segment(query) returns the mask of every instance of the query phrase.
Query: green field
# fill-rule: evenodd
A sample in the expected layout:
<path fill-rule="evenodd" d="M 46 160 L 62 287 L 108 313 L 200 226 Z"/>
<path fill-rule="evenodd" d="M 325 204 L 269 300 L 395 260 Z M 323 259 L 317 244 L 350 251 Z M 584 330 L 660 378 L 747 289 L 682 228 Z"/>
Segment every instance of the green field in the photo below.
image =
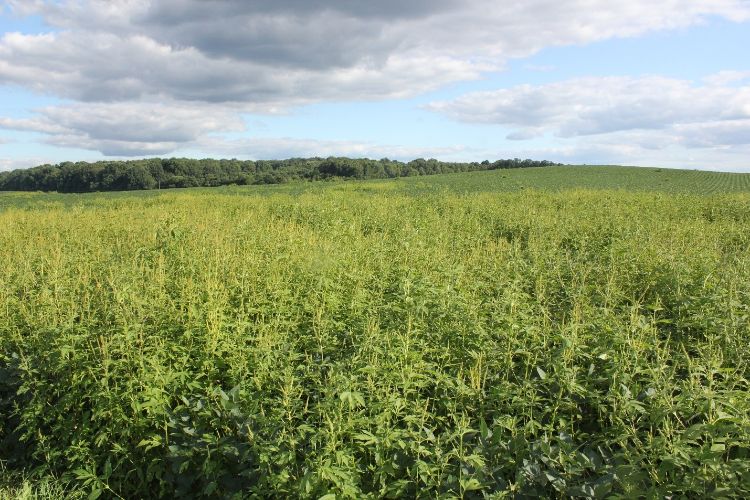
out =
<path fill-rule="evenodd" d="M 333 189 L 346 189 L 398 192 L 405 194 L 444 193 L 464 194 L 485 192 L 490 193 L 511 192 L 527 189 L 557 191 L 573 189 L 618 190 L 683 194 L 725 194 L 750 192 L 750 174 L 723 173 L 706 171 L 610 166 L 555 166 L 542 168 L 514 169 L 381 180 L 333 182 L 300 182 L 275 185 L 184 189 L 180 191 L 214 195 L 218 193 L 259 196 L 329 192 Z M 111 192 L 98 194 L 10 193 L 0 192 L 0 210 L 7 207 L 22 207 L 56 203 L 65 205 L 84 204 L 91 200 L 112 199 L 158 196 L 167 191 L 149 190 L 151 191 Z"/>
<path fill-rule="evenodd" d="M 0 496 L 207 497 L 327 498 L 720 497 L 748 498 L 750 487 L 750 175 L 615 167 L 547 167 L 399 179 L 78 195 L 0 193 Z"/>

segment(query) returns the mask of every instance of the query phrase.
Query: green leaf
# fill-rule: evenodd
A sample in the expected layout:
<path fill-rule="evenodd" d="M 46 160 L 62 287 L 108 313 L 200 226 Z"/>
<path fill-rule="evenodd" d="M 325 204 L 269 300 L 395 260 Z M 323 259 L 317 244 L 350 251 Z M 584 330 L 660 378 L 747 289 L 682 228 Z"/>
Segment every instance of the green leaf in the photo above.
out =
<path fill-rule="evenodd" d="M 366 445 L 370 445 L 378 443 L 378 438 L 374 435 L 370 433 L 365 431 L 365 432 L 353 435 L 354 439 Z"/>
<path fill-rule="evenodd" d="M 486 423 L 484 419 L 480 419 L 479 426 L 480 430 L 480 434 L 483 440 L 487 440 L 490 435 L 490 432 Z"/>
<path fill-rule="evenodd" d="M 90 479 L 91 478 L 96 476 L 89 471 L 84 469 L 75 469 L 73 472 L 78 480 Z"/>
<path fill-rule="evenodd" d="M 204 489 L 204 495 L 209 496 L 216 491 L 218 486 L 216 482 L 212 480 Z"/>
<path fill-rule="evenodd" d="M 464 491 L 473 491 L 481 489 L 482 487 L 481 483 L 475 478 L 471 478 L 467 480 L 461 480 L 461 486 Z"/>

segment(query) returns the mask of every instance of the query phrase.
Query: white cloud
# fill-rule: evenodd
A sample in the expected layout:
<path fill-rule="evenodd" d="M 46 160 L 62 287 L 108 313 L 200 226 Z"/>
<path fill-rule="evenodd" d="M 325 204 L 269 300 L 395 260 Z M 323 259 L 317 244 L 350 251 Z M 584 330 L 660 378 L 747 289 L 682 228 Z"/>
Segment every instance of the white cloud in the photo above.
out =
<path fill-rule="evenodd" d="M 507 138 L 518 140 L 528 139 L 550 133 L 560 137 L 574 137 L 630 131 L 629 139 L 644 147 L 656 149 L 672 144 L 681 144 L 687 147 L 716 147 L 750 143 L 750 86 L 733 87 L 714 84 L 697 86 L 688 81 L 656 77 L 631 78 L 627 77 L 583 78 L 537 86 L 525 85 L 500 90 L 470 93 L 451 101 L 430 103 L 427 108 L 463 122 L 506 125 L 514 129 Z"/>
<path fill-rule="evenodd" d="M 523 2 L 490 0 L 263 0 L 117 0 L 4 0 L 17 15 L 40 15 L 53 30 L 40 34 L 4 33 L 0 38 L 0 84 L 11 84 L 74 101 L 70 104 L 38 110 L 30 119 L 0 119 L 1 127 L 41 132 L 51 144 L 96 150 L 108 155 L 162 154 L 211 144 L 215 147 L 247 147 L 265 152 L 330 150 L 378 156 L 379 148 L 373 144 L 277 139 L 222 146 L 211 135 L 242 129 L 241 112 L 275 113 L 304 104 L 323 101 L 378 100 L 409 97 L 503 68 L 509 59 L 523 57 L 547 47 L 585 43 L 695 25 L 715 16 L 739 22 L 750 19 L 750 3 L 746 0 L 682 0 L 611 2 L 603 0 L 528 0 Z M 706 84 L 714 90 L 698 89 L 685 82 L 654 78 L 645 83 L 655 87 L 655 97 L 640 88 L 644 82 L 622 79 L 579 81 L 574 86 L 522 87 L 493 94 L 470 95 L 452 103 L 435 104 L 432 108 L 466 121 L 501 122 L 516 127 L 509 137 L 519 141 L 550 132 L 571 136 L 644 128 L 665 129 L 675 124 L 687 127 L 674 133 L 687 145 L 699 143 L 700 126 L 714 145 L 744 142 L 745 94 L 727 86 L 746 77 L 727 73 Z M 704 118 L 718 109 L 719 102 L 731 107 L 718 117 L 728 123 L 719 126 Z M 483 111 L 483 100 L 491 102 L 492 114 Z M 612 91 L 598 94 L 600 83 Z M 692 99 L 693 110 L 680 104 Z"/>
<path fill-rule="evenodd" d="M 680 137 L 680 141 L 688 147 L 694 148 L 717 147 L 730 147 L 742 145 L 750 145 L 750 119 L 743 119 L 739 120 L 733 120 L 688 124 L 682 124 L 674 126 L 674 132 L 676 136 Z"/>
<path fill-rule="evenodd" d="M 278 137 L 258 137 L 227 139 L 220 133 L 245 131 L 243 120 L 236 110 L 222 105 L 172 102 L 168 105 L 161 103 L 81 103 L 38 109 L 32 118 L 0 118 L 0 128 L 44 134 L 44 142 L 51 145 L 98 151 L 107 156 L 126 157 L 130 156 L 161 155 L 194 151 L 202 151 L 220 155 L 254 158 L 273 158 L 328 155 L 404 158 L 455 155 L 464 151 L 460 146 L 418 148 L 353 141 L 330 141 L 300 138 Z"/>
<path fill-rule="evenodd" d="M 249 2 L 237 0 L 183 0 L 102 2 L 90 0 L 12 0 L 9 5 L 20 13 L 38 13 L 60 31 L 41 35 L 5 34 L 0 41 L 0 80 L 78 100 L 112 101 L 159 97 L 180 100 L 241 103 L 258 107 L 277 107 L 322 100 L 379 99 L 415 95 L 451 82 L 476 78 L 486 71 L 502 68 L 508 58 L 526 56 L 545 47 L 584 43 L 697 24 L 713 15 L 739 21 L 750 19 L 750 4 L 743 0 L 685 0 L 610 2 L 599 0 L 532 0 L 521 2 L 486 0 L 395 1 L 345 0 L 332 1 L 286 0 Z"/>
<path fill-rule="evenodd" d="M 523 143 L 517 143 L 518 148 L 510 150 L 487 150 L 473 156 L 478 157 L 494 158 L 503 157 L 536 158 L 571 164 L 608 165 L 612 164 L 687 169 L 712 170 L 730 172 L 750 172 L 750 145 L 742 145 L 729 148 L 700 148 L 686 149 L 679 144 L 672 142 L 667 137 L 657 148 L 647 143 L 638 143 L 640 134 L 629 132 L 621 132 L 599 136 L 595 136 L 559 141 L 552 146 L 540 147 L 523 147 Z"/>
<path fill-rule="evenodd" d="M 711 170 L 729 172 L 750 172 L 750 147 L 746 146 L 718 149 L 714 148 L 692 149 L 687 151 L 677 146 L 671 146 L 658 150 L 647 149 L 635 144 L 631 144 L 624 142 L 618 144 L 613 142 L 609 145 L 595 143 L 571 147 L 565 160 L 574 163 L 595 164 L 599 163 L 689 169 Z"/>
<path fill-rule="evenodd" d="M 256 159 L 325 156 L 344 156 L 378 158 L 387 157 L 393 159 L 411 159 L 419 157 L 430 158 L 450 159 L 463 156 L 467 148 L 460 146 L 436 147 L 409 147 L 397 145 L 383 145 L 365 142 L 351 141 L 331 141 L 282 137 L 258 137 L 230 140 L 219 137 L 211 137 L 198 141 L 195 146 L 200 150 L 216 151 L 225 156 L 244 157 Z"/>
<path fill-rule="evenodd" d="M 94 150 L 113 156 L 126 156 L 167 153 L 194 142 L 210 133 L 244 130 L 243 122 L 236 113 L 218 106 L 152 103 L 98 103 L 76 104 L 38 109 L 35 117 L 22 119 L 0 118 L 0 128 L 38 132 L 46 135 L 46 142 L 53 145 Z"/>
<path fill-rule="evenodd" d="M 740 83 L 745 81 L 750 80 L 750 71 L 725 70 L 709 76 L 703 79 L 707 85 L 718 86 L 723 86 Z"/>
<path fill-rule="evenodd" d="M 43 164 L 54 163 L 54 161 L 43 157 L 24 157 L 20 158 L 14 158 L 12 159 L 0 158 L 0 172 L 13 170 L 21 168 L 28 168 Z"/>

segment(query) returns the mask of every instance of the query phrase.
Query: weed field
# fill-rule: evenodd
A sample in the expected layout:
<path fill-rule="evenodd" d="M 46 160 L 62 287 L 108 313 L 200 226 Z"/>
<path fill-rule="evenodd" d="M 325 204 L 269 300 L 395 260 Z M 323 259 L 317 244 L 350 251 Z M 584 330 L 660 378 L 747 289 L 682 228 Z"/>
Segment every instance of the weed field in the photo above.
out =
<path fill-rule="evenodd" d="M 390 180 L 83 195 L 0 194 L 0 496 L 42 488 L 50 495 L 104 497 L 366 498 L 679 497 L 750 497 L 750 175 L 600 167 L 553 167 Z"/>

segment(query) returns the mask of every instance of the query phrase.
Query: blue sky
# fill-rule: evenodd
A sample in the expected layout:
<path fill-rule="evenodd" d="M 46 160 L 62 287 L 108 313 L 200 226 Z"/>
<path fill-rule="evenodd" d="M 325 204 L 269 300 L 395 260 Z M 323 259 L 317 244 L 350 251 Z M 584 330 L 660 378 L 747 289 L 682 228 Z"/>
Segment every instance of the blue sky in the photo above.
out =
<path fill-rule="evenodd" d="M 244 2 L 237 0 L 127 0 L 108 2 L 56 0 L 5 0 L 0 15 L 0 169 L 20 168 L 48 162 L 165 156 L 264 158 L 340 155 L 399 158 L 433 157 L 446 160 L 475 160 L 526 157 L 572 163 L 624 164 L 750 172 L 750 60 L 743 49 L 750 46 L 750 3 L 745 0 L 670 0 L 658 4 L 637 0 L 621 5 L 585 0 L 508 2 L 477 0 L 352 1 L 292 0 Z"/>

